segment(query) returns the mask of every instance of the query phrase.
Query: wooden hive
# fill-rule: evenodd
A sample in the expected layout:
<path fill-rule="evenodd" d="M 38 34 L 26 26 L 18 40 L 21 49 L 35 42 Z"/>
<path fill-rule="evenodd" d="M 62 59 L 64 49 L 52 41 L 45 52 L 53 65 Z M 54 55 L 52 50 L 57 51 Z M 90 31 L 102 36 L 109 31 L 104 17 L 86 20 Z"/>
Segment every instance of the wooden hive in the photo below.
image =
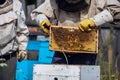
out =
<path fill-rule="evenodd" d="M 78 27 L 62 26 L 51 26 L 50 33 L 50 44 L 49 49 L 52 50 L 57 51 L 77 53 L 86 53 L 97 54 L 98 52 L 98 31 L 99 30 L 95 29 L 90 32 L 81 32 L 78 28 Z"/>

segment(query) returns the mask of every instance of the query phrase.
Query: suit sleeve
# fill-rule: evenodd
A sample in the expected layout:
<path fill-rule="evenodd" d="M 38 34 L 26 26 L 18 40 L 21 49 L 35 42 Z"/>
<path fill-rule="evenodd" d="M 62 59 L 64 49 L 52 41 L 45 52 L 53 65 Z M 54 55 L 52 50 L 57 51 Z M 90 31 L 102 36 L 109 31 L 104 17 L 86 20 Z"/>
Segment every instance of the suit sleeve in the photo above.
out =
<path fill-rule="evenodd" d="M 24 51 L 26 50 L 27 45 L 28 41 L 28 37 L 29 33 L 28 29 L 25 23 L 25 15 L 23 10 L 22 5 L 19 1 L 17 6 L 19 6 L 18 9 L 18 15 L 17 13 L 18 17 L 17 32 L 17 36 L 19 45 L 19 50 Z"/>

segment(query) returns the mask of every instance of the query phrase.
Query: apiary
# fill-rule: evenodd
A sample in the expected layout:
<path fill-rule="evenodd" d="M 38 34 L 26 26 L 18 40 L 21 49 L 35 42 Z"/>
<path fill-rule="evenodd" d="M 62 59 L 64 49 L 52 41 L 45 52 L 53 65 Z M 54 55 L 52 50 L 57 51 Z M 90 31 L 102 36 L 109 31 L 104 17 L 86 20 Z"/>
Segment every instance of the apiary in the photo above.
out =
<path fill-rule="evenodd" d="M 98 31 L 99 30 L 95 29 L 89 32 L 81 32 L 78 28 L 78 27 L 62 26 L 51 26 L 50 33 L 50 44 L 49 48 L 50 50 L 59 51 L 67 52 L 82 53 L 86 53 L 97 54 L 98 52 Z"/>

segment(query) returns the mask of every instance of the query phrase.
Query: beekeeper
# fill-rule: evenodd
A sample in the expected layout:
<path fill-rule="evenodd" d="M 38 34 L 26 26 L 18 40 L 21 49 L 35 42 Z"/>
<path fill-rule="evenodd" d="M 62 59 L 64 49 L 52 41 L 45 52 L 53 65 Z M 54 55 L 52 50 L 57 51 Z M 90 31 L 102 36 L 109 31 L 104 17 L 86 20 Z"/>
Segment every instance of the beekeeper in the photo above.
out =
<path fill-rule="evenodd" d="M 26 48 L 28 40 L 28 34 L 29 34 L 27 26 L 25 24 L 25 17 L 21 2 L 18 0 L 1 0 L 0 3 L 0 80 L 15 80 L 16 68 L 16 59 L 17 57 L 19 62 L 20 61 L 26 58 L 27 52 Z"/>
<path fill-rule="evenodd" d="M 117 0 L 45 0 L 44 3 L 34 10 L 33 10 L 31 14 L 32 20 L 36 20 L 37 23 L 40 27 L 42 31 L 49 35 L 49 27 L 52 25 L 56 25 L 71 26 L 75 26 L 79 27 L 79 29 L 83 32 L 88 32 L 95 28 L 97 28 L 101 26 L 103 26 L 107 23 L 109 23 L 117 21 L 120 19 L 120 2 Z M 83 64 L 94 65 L 96 61 L 96 54 L 77 54 L 65 53 L 67 57 L 69 64 Z M 55 54 L 52 63 L 57 64 L 66 64 L 66 60 L 64 55 L 60 53 L 63 53 L 61 52 L 55 52 Z"/>

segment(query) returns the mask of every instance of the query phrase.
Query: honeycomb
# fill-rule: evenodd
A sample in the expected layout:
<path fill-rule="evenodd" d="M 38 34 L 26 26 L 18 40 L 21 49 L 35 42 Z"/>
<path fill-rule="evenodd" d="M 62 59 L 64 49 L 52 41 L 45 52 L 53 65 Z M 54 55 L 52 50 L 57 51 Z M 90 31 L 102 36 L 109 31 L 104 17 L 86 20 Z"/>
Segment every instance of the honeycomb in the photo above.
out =
<path fill-rule="evenodd" d="M 59 51 L 70 52 L 74 53 L 72 52 L 79 53 L 91 53 L 95 54 L 98 53 L 98 30 L 94 29 L 93 31 L 89 32 L 81 32 L 77 27 L 61 26 L 52 26 L 50 30 L 50 47 L 49 45 L 50 50 Z"/>

